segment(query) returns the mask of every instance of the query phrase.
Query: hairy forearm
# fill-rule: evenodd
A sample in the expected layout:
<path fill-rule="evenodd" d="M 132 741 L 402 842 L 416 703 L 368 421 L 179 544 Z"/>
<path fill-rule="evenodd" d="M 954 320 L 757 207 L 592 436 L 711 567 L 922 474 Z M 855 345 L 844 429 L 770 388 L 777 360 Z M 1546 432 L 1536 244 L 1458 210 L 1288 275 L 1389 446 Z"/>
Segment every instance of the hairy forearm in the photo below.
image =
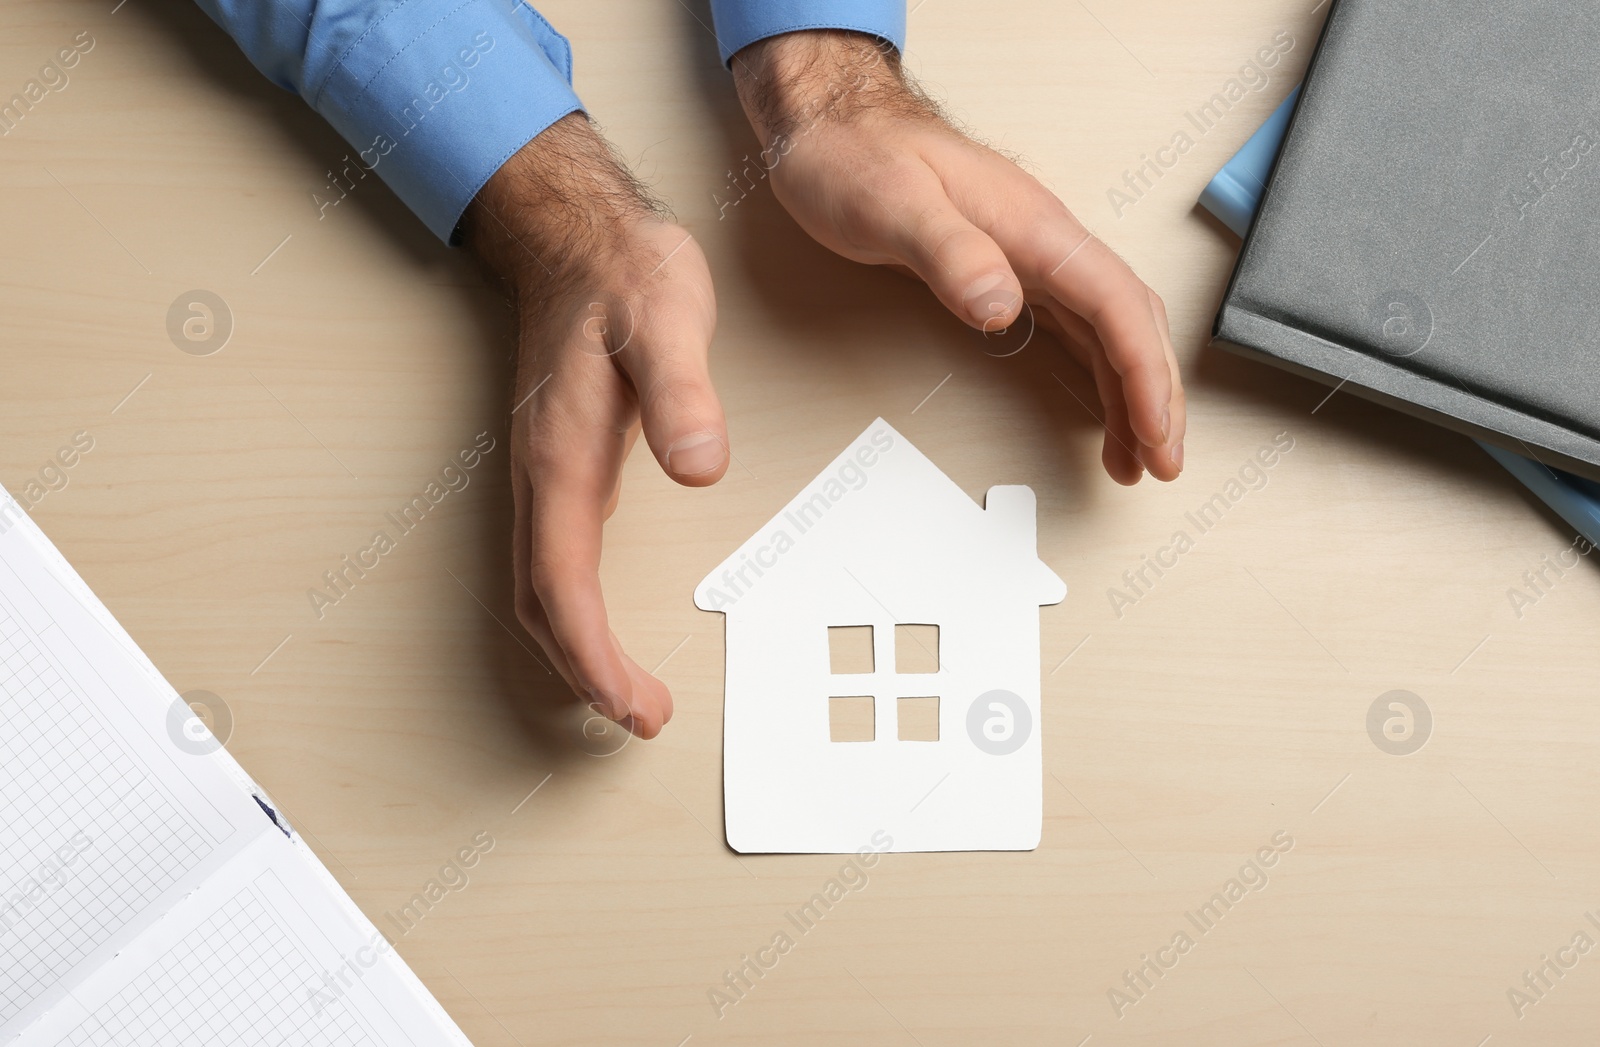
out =
<path fill-rule="evenodd" d="M 884 41 L 867 34 L 844 30 L 823 29 L 788 33 L 758 41 L 736 53 L 732 64 L 735 86 L 744 109 L 764 147 L 781 137 L 796 137 L 821 121 L 847 122 L 868 111 L 890 110 L 898 115 L 923 116 L 937 115 L 937 109 L 904 71 L 898 51 Z"/>
<path fill-rule="evenodd" d="M 583 113 L 573 113 L 554 123 L 507 160 L 477 194 L 462 219 L 463 242 L 492 272 L 520 293 L 549 294 L 568 279 L 579 277 L 597 261 L 620 249 L 631 223 L 665 214 L 665 208 L 648 193 Z"/>

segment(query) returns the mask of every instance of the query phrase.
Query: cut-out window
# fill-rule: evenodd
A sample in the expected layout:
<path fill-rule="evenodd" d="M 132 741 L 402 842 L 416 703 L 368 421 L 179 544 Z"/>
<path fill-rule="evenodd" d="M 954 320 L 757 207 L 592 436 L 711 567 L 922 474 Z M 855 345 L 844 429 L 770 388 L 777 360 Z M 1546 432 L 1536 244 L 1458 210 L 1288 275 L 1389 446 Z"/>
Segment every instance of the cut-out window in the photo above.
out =
<path fill-rule="evenodd" d="M 873 638 L 873 627 L 869 625 L 859 626 L 829 626 L 828 633 L 831 672 L 835 674 L 857 674 L 872 673 L 874 669 Z"/>
<path fill-rule="evenodd" d="M 896 703 L 898 738 L 902 741 L 939 741 L 939 696 L 911 696 L 899 698 Z"/>
<path fill-rule="evenodd" d="M 875 737 L 875 722 L 874 699 L 870 696 L 834 696 L 829 699 L 830 739 L 835 742 L 873 741 Z"/>
<path fill-rule="evenodd" d="M 939 626 L 930 624 L 897 624 L 895 628 L 895 652 L 896 672 L 903 674 L 937 673 L 940 668 L 939 645 Z"/>

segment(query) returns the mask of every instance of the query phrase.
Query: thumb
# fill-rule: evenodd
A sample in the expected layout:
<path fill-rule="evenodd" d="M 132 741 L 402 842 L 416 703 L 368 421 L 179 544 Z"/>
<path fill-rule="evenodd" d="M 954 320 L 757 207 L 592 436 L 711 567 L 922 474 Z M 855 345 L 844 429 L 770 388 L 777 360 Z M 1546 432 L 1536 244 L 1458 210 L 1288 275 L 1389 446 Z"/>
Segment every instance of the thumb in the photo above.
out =
<path fill-rule="evenodd" d="M 724 413 L 709 374 L 707 355 L 710 331 L 690 318 L 674 317 L 672 310 L 659 308 L 650 323 L 641 323 L 632 343 L 618 353 L 617 360 L 632 382 L 638 396 L 643 435 L 663 470 L 678 483 L 688 486 L 706 486 L 716 482 L 725 474 L 730 458 Z"/>
<path fill-rule="evenodd" d="M 918 206 L 913 195 L 910 216 L 887 214 L 890 221 L 879 227 L 896 255 L 922 279 L 951 312 L 972 326 L 991 333 L 1009 326 L 1020 314 L 1023 304 L 1023 290 L 1006 257 L 994 240 L 967 219 L 940 189 L 929 187 L 928 194 L 934 202 Z"/>

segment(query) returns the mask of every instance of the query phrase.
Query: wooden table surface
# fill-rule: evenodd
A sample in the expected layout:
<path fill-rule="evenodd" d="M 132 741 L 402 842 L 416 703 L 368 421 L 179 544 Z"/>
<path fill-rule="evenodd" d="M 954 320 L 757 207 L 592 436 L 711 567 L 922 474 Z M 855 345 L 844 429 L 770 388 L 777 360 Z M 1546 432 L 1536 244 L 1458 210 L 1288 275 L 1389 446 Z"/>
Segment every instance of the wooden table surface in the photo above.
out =
<path fill-rule="evenodd" d="M 722 308 L 713 361 L 738 461 L 714 489 L 675 489 L 641 450 L 606 536 L 605 582 L 616 633 L 674 689 L 677 716 L 650 744 L 592 732 L 530 652 L 511 614 L 507 469 L 509 314 L 461 254 L 441 247 L 374 178 L 320 216 L 314 198 L 348 149 L 300 100 L 267 84 L 195 7 L 112 0 L 27 0 L 0 12 L 0 96 L 8 97 L 83 32 L 94 42 L 64 83 L 0 140 L 0 324 L 4 353 L 0 480 L 19 497 L 37 481 L 33 515 L 178 689 L 219 695 L 233 721 L 227 747 L 280 802 L 323 860 L 480 1047 L 550 1044 L 1516 1044 L 1590 1043 L 1600 1011 L 1600 957 L 1569 949 L 1600 902 L 1600 845 L 1595 834 L 1599 581 L 1564 527 L 1467 440 L 1205 346 L 1237 242 L 1193 205 L 1202 186 L 1301 77 L 1325 12 L 1302 0 L 915 4 L 907 62 L 963 121 L 1022 158 L 1165 297 L 1191 399 L 1186 471 L 1179 483 L 1120 489 L 1102 474 L 1090 384 L 1044 336 L 1000 359 L 911 282 L 840 260 L 805 238 L 759 182 L 720 220 L 715 200 L 755 145 L 717 60 L 704 1 L 543 5 L 576 46 L 579 94 L 709 254 Z M 709 994 L 839 870 L 840 856 L 736 856 L 721 835 L 722 618 L 693 607 L 692 586 L 880 413 L 976 497 L 994 483 L 1029 483 L 1038 493 L 1040 554 L 1069 584 L 1066 603 L 1042 610 L 1046 821 L 1037 852 L 890 855 L 738 1001 L 719 1010 Z M 308 594 L 483 432 L 496 443 L 481 465 L 337 603 L 317 610 Z M 219 296 L 234 327 L 221 351 L 195 356 L 168 333 L 168 307 L 196 289 Z M 481 831 L 495 842 L 467 883 L 409 928 L 392 915 Z M 1394 689 L 1424 705 L 1408 756 L 1384 751 L 1368 710 Z M 1188 118 L 1277 39 L 1288 54 L 1203 133 Z M 1108 191 L 1183 131 L 1193 143 L 1141 198 L 1116 208 Z M 1219 919 L 1190 920 L 1263 846 L 1276 861 Z M 1124 581 L 1183 529 L 1194 545 L 1137 594 Z M 1556 952 L 1574 962 L 1536 1001 L 1507 994 Z M 1203 534 L 1186 517 L 1221 492 L 1232 507 Z M 1268 471 L 1246 468 L 1275 437 L 1293 444 Z M 65 470 L 50 463 L 78 435 L 93 446 Z"/>

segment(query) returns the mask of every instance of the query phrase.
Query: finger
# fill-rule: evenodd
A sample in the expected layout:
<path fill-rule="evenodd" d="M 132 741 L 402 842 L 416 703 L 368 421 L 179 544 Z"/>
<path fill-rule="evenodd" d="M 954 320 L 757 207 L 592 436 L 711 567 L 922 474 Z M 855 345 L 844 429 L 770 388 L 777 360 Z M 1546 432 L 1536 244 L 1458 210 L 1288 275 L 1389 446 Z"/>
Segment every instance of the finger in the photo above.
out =
<path fill-rule="evenodd" d="M 619 642 L 613 633 L 611 640 L 629 675 L 633 688 L 629 713 L 617 721 L 636 736 L 646 739 L 654 738 L 672 717 L 673 705 L 670 693 L 662 682 L 647 672 L 622 650 Z"/>
<path fill-rule="evenodd" d="M 896 199 L 890 201 L 875 193 L 872 198 L 877 207 L 868 207 L 868 235 L 880 240 L 895 259 L 912 269 L 956 316 L 982 331 L 993 332 L 1006 328 L 1019 317 L 1023 302 L 1022 286 L 1003 251 L 990 236 L 968 220 L 949 199 L 937 177 L 927 169 L 906 176 L 909 184 L 898 187 Z"/>
<path fill-rule="evenodd" d="M 1156 449 L 1169 442 L 1172 375 L 1167 362 L 1162 332 L 1153 310 L 1148 288 L 1115 253 L 1087 230 L 1057 197 L 1002 157 L 990 154 L 985 161 L 993 167 L 991 184 L 1008 186 L 1009 192 L 990 192 L 964 200 L 968 209 L 1005 249 L 1030 290 L 1042 290 L 1093 326 L 1113 369 L 1120 375 L 1131 422 L 1140 443 Z"/>
<path fill-rule="evenodd" d="M 1137 449 L 1139 445 L 1129 423 L 1120 378 L 1109 366 L 1094 330 L 1085 321 L 1058 304 L 1050 303 L 1036 312 L 1040 322 L 1060 338 L 1077 360 L 1094 378 L 1104 414 L 1096 418 L 1103 428 L 1102 464 L 1110 477 L 1119 484 L 1130 486 L 1137 483 L 1144 473 L 1144 467 Z M 1094 417 L 1094 411 L 1080 401 L 1081 405 Z"/>
<path fill-rule="evenodd" d="M 1176 479 L 1182 468 L 1181 441 L 1185 423 L 1183 392 L 1177 377 L 1177 363 L 1171 349 L 1170 338 L 1164 338 L 1164 355 L 1174 379 L 1173 416 L 1173 432 L 1166 446 L 1151 447 L 1139 440 L 1130 427 L 1118 433 L 1143 467 L 1159 480 L 1168 481 Z M 1069 344 L 1090 346 L 1088 354 L 1074 354 L 1085 367 L 1098 375 L 1104 403 L 1109 393 L 1122 398 L 1121 378 L 1105 364 L 1105 353 L 1093 328 L 1085 320 L 1056 304 L 1054 314 L 1065 329 L 1070 331 Z M 1164 320 L 1164 309 L 1154 292 L 1147 292 L 1150 296 L 1153 310 L 1159 310 L 1158 319 Z"/>
<path fill-rule="evenodd" d="M 619 469 L 615 484 L 602 512 L 602 519 L 608 521 L 614 513 L 619 504 L 622 487 L 622 473 Z M 630 427 L 625 439 L 622 457 L 624 462 L 629 458 L 640 434 L 640 429 L 638 424 Z"/>
<path fill-rule="evenodd" d="M 1121 378 L 1131 423 L 1140 443 L 1155 448 L 1166 446 L 1170 430 L 1171 374 L 1147 287 L 1120 258 L 1084 227 L 1056 196 L 1005 158 L 984 149 L 974 155 L 969 151 L 949 157 L 948 163 L 975 163 L 984 177 L 956 182 L 955 200 L 1005 251 L 1029 291 L 1043 290 L 1094 327 L 1109 362 Z"/>
<path fill-rule="evenodd" d="M 1121 378 L 1131 422 L 1140 442 L 1155 449 L 1167 445 L 1171 431 L 1172 376 L 1162 335 L 1153 311 L 1148 289 L 1116 254 L 1084 229 L 1076 246 L 1070 248 L 1044 277 L 1044 286 L 1054 298 L 1093 326 L 1105 351 L 1106 359 Z M 1069 225 L 1082 229 L 1074 219 Z"/>
<path fill-rule="evenodd" d="M 1113 480 L 1126 487 L 1139 483 L 1145 469 L 1130 422 L 1128 406 L 1123 396 L 1122 384 L 1103 356 L 1096 358 L 1093 373 L 1105 413 L 1102 461 L 1104 467 Z"/>
<path fill-rule="evenodd" d="M 1173 476 L 1157 475 L 1162 480 L 1174 478 L 1183 469 L 1183 440 L 1186 433 L 1186 392 L 1182 383 L 1180 370 L 1172 344 L 1168 319 L 1164 303 L 1154 290 L 1147 290 L 1163 341 L 1172 387 L 1170 404 L 1171 418 L 1171 428 L 1165 450 L 1165 456 L 1173 471 Z"/>
<path fill-rule="evenodd" d="M 594 701 L 614 720 L 627 716 L 633 688 L 626 667 L 612 643 L 599 578 L 603 510 L 620 476 L 626 433 L 632 422 L 633 408 L 624 382 L 609 360 L 579 351 L 564 352 L 529 422 L 524 453 L 531 491 L 529 511 L 531 548 L 528 573 L 535 596 L 547 617 L 553 638 L 567 659 L 578 694 Z"/>
<path fill-rule="evenodd" d="M 550 628 L 549 622 L 533 591 L 530 566 L 532 549 L 531 528 L 531 491 L 526 469 L 520 458 L 512 464 L 512 486 L 514 506 L 513 547 L 514 607 L 519 622 L 542 650 L 549 664 L 541 663 L 547 672 L 553 668 L 576 693 L 580 690 L 577 679 Z"/>

